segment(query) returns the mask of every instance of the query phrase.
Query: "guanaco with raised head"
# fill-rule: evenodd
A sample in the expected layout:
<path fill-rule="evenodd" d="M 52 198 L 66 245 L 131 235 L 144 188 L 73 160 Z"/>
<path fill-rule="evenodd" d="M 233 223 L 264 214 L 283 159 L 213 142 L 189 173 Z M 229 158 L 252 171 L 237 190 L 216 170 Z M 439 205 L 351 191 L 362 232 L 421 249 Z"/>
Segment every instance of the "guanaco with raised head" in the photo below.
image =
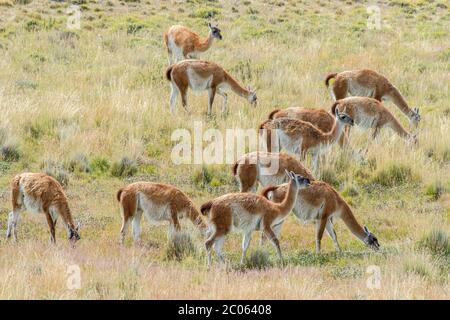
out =
<path fill-rule="evenodd" d="M 337 192 L 337 191 L 328 184 L 320 181 L 314 181 L 306 188 L 298 189 L 298 196 L 293 208 L 293 212 L 298 219 L 303 222 L 307 222 L 312 221 L 316 223 L 316 251 L 318 254 L 321 250 L 321 240 L 325 229 L 333 241 L 336 251 L 341 251 L 333 225 L 334 218 L 341 218 L 352 233 L 359 239 L 372 249 L 378 250 L 380 246 L 376 237 L 365 226 L 361 226 L 357 221 L 350 207 L 345 201 Z M 289 188 L 288 184 L 284 184 L 277 186 L 268 186 L 261 191 L 261 194 L 268 199 L 277 203 L 281 203 L 285 198 Z M 274 230 L 279 234 L 281 230 L 282 220 L 278 224 L 274 225 Z"/>
<path fill-rule="evenodd" d="M 359 70 L 346 71 L 338 73 L 332 73 L 328 75 L 325 80 L 325 85 L 329 88 L 329 81 L 332 79 L 336 79 L 332 85 L 331 95 L 334 100 L 344 99 L 348 96 L 352 96 L 371 97 L 381 102 L 383 100 L 391 100 L 409 119 L 411 123 L 416 124 L 421 120 L 418 108 L 411 109 L 405 99 L 400 92 L 386 77 L 371 69 L 363 69 Z"/>
<path fill-rule="evenodd" d="M 387 108 L 379 101 L 375 99 L 366 97 L 349 97 L 344 99 L 338 100 L 332 105 L 331 110 L 334 113 L 338 111 L 348 114 L 354 121 L 356 125 L 366 129 L 373 129 L 372 137 L 376 138 L 381 128 L 388 127 L 401 137 L 414 143 L 417 143 L 417 139 L 415 135 L 407 131 Z"/>
<path fill-rule="evenodd" d="M 335 123 L 335 119 L 332 114 L 323 109 L 317 108 L 317 109 L 297 107 L 290 107 L 285 109 L 277 109 L 272 111 L 269 115 L 268 119 L 288 118 L 292 118 L 308 122 L 310 123 L 322 131 L 327 132 L 331 131 Z M 339 140 L 339 145 L 342 147 L 348 144 L 347 138 L 347 134 L 344 130 Z"/>
<path fill-rule="evenodd" d="M 287 178 L 285 170 L 293 172 L 307 178 L 311 181 L 315 179 L 311 172 L 298 160 L 292 156 L 284 152 L 274 153 L 259 151 L 261 152 L 252 152 L 244 155 L 236 161 L 232 168 L 232 172 L 239 184 L 240 188 L 240 192 L 255 192 L 259 183 L 264 187 L 272 184 L 275 185 L 285 183 Z"/>
<path fill-rule="evenodd" d="M 191 199 L 186 194 L 176 187 L 167 184 L 144 182 L 136 182 L 128 185 L 117 192 L 117 200 L 119 201 L 122 215 L 122 225 L 120 233 L 120 240 L 123 244 L 130 223 L 132 223 L 132 234 L 135 242 L 139 241 L 140 235 L 140 223 L 143 212 L 149 221 L 169 221 L 172 231 L 178 231 L 181 229 L 179 220 L 185 217 L 191 220 L 194 225 L 198 227 L 203 235 L 206 231 L 207 227 Z"/>
<path fill-rule="evenodd" d="M 15 176 L 11 181 L 11 194 L 12 210 L 9 215 L 6 237 L 9 238 L 13 235 L 15 241 L 17 241 L 17 223 L 21 212 L 26 210 L 32 213 L 44 213 L 50 230 L 51 240 L 52 244 L 56 242 L 55 229 L 58 217 L 61 217 L 67 230 L 69 241 L 73 243 L 80 239 L 78 231 L 79 227 L 75 225 L 68 203 L 65 193 L 59 182 L 49 175 L 42 173 L 22 173 Z"/>
<path fill-rule="evenodd" d="M 197 58 L 199 54 L 208 50 L 216 39 L 222 40 L 221 30 L 218 28 L 218 24 L 214 26 L 208 23 L 209 33 L 207 38 L 203 39 L 196 33 L 186 27 L 179 25 L 172 25 L 164 34 L 164 40 L 166 48 L 167 48 L 169 65 L 175 62 L 190 58 Z"/>
<path fill-rule="evenodd" d="M 195 91 L 208 91 L 209 98 L 208 103 L 208 115 L 212 114 L 212 106 L 216 93 L 220 95 L 224 98 L 222 113 L 227 113 L 227 91 L 231 90 L 238 95 L 246 99 L 252 105 L 256 106 L 257 98 L 256 94 L 253 90 L 244 88 L 225 70 L 220 66 L 213 62 L 198 60 L 185 60 L 170 66 L 166 71 L 166 77 L 171 83 L 170 110 L 173 115 L 176 101 L 178 94 L 180 94 L 185 111 L 189 113 L 187 101 L 187 92 L 188 88 Z"/>
<path fill-rule="evenodd" d="M 317 174 L 317 167 L 320 154 L 330 145 L 338 141 L 346 125 L 353 125 L 353 119 L 345 113 L 341 113 L 336 109 L 336 119 L 332 129 L 328 132 L 324 132 L 308 122 L 291 118 L 280 118 L 271 120 L 267 120 L 260 125 L 260 135 L 266 135 L 266 147 L 269 152 L 280 150 L 271 150 L 282 148 L 291 153 L 298 154 L 303 158 L 309 150 L 313 156 L 313 172 Z M 272 138 L 275 143 L 275 148 L 272 148 Z M 276 135 L 274 140 L 272 136 L 272 131 Z"/>
<path fill-rule="evenodd" d="M 258 194 L 250 193 L 233 193 L 224 195 L 202 205 L 200 210 L 205 216 L 209 211 L 209 236 L 205 243 L 208 259 L 208 265 L 211 265 L 211 249 L 213 245 L 219 260 L 224 261 L 221 251 L 225 237 L 234 227 L 243 233 L 242 251 L 241 264 L 245 259 L 247 250 L 250 243 L 252 232 L 256 230 L 262 230 L 266 236 L 274 245 L 276 249 L 280 260 L 283 262 L 283 258 L 280 246 L 279 241 L 273 230 L 273 226 L 277 224 L 285 218 L 291 211 L 296 201 L 299 188 L 307 187 L 310 183 L 309 179 L 291 172 L 286 172 L 290 180 L 288 186 L 288 190 L 283 200 L 279 203 L 275 203 Z"/>

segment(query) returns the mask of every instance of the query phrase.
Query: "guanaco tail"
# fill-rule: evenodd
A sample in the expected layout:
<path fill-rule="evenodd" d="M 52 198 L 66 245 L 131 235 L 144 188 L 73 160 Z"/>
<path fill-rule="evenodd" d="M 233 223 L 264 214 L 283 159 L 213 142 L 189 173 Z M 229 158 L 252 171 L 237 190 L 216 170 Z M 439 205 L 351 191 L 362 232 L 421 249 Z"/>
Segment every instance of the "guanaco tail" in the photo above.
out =
<path fill-rule="evenodd" d="M 325 85 L 329 88 L 329 81 L 334 78 L 335 80 L 332 86 L 331 96 L 335 100 L 343 99 L 349 96 L 355 96 L 370 97 L 379 101 L 386 100 L 391 100 L 409 119 L 413 124 L 417 125 L 421 118 L 418 108 L 411 109 L 398 89 L 385 77 L 374 70 L 366 69 L 360 70 L 346 71 L 339 73 L 332 73 L 328 75 L 325 80 Z"/>
<path fill-rule="evenodd" d="M 252 152 L 244 155 L 236 161 L 232 168 L 232 172 L 239 184 L 240 188 L 240 192 L 256 192 L 258 182 L 264 187 L 272 184 L 275 185 L 281 184 L 287 182 L 286 178 L 285 170 L 293 172 L 307 178 L 311 181 L 315 179 L 311 172 L 298 160 L 292 156 L 284 152 L 274 153 L 259 151 L 261 152 Z"/>
<path fill-rule="evenodd" d="M 336 251 L 340 251 L 340 247 L 334 230 L 333 223 L 333 218 L 341 218 L 352 233 L 359 239 L 372 249 L 378 250 L 380 246 L 376 237 L 367 228 L 360 225 L 357 221 L 350 207 L 336 191 L 329 184 L 319 181 L 314 181 L 306 188 L 298 189 L 298 197 L 293 209 L 294 214 L 299 220 L 304 222 L 313 221 L 316 223 L 316 252 L 320 253 L 321 247 L 321 240 L 325 229 L 333 241 Z M 261 194 L 265 197 L 277 203 L 281 203 L 284 199 L 289 189 L 288 184 L 284 184 L 277 186 L 269 186 L 262 190 Z M 283 221 L 273 226 L 277 236 L 280 232 Z"/>
<path fill-rule="evenodd" d="M 186 27 L 179 25 L 172 25 L 164 34 L 164 40 L 166 48 L 167 48 L 169 65 L 182 60 L 190 58 L 197 58 L 199 54 L 208 50 L 216 39 L 222 40 L 221 30 L 218 27 L 218 25 L 213 26 L 208 22 L 209 33 L 207 38 L 201 39 L 199 35 Z"/>
<path fill-rule="evenodd" d="M 221 251 L 225 236 L 234 228 L 241 231 L 244 235 L 242 245 L 242 252 L 241 263 L 245 261 L 246 254 L 251 238 L 252 232 L 256 230 L 262 230 L 266 237 L 271 240 L 277 251 L 279 258 L 283 263 L 283 258 L 278 238 L 273 231 L 273 227 L 281 221 L 289 214 L 293 207 L 296 200 L 299 189 L 306 187 L 310 184 L 310 180 L 292 172 L 286 172 L 290 180 L 287 191 L 288 190 L 283 200 L 279 203 L 275 203 L 258 194 L 250 193 L 233 193 L 224 195 L 206 203 L 201 206 L 201 212 L 205 215 L 209 212 L 209 236 L 205 243 L 208 259 L 208 265 L 211 265 L 211 247 L 214 246 L 215 251 L 220 261 L 224 261 Z"/>
<path fill-rule="evenodd" d="M 65 193 L 59 182 L 50 176 L 42 173 L 22 173 L 15 176 L 11 181 L 11 196 L 12 210 L 9 215 L 6 237 L 10 238 L 12 233 L 15 241 L 17 241 L 17 223 L 21 212 L 26 210 L 32 213 L 44 213 L 50 230 L 51 238 L 51 242 L 56 243 L 55 228 L 58 217 L 61 217 L 67 230 L 69 241 L 73 243 L 80 239 L 78 231 L 80 227 L 75 225 L 68 203 Z"/>
<path fill-rule="evenodd" d="M 120 232 L 121 238 L 120 240 L 123 244 L 130 223 L 132 223 L 132 234 L 135 242 L 139 241 L 140 235 L 140 223 L 143 212 L 149 221 L 170 221 L 171 231 L 180 231 L 180 227 L 179 220 L 186 216 L 193 224 L 198 227 L 202 234 L 205 234 L 207 227 L 191 199 L 189 199 L 187 195 L 177 188 L 173 186 L 165 184 L 145 182 L 135 182 L 120 189 L 117 193 L 117 200 L 119 201 L 122 215 L 122 227 Z"/>
<path fill-rule="evenodd" d="M 171 83 L 170 111 L 173 115 L 176 101 L 178 94 L 180 94 L 185 111 L 189 113 L 187 101 L 187 92 L 188 88 L 195 91 L 208 91 L 209 98 L 208 103 L 208 115 L 212 114 L 212 106 L 216 93 L 222 96 L 224 99 L 222 110 L 223 113 L 227 114 L 227 91 L 231 90 L 236 94 L 246 99 L 252 105 L 256 106 L 257 100 L 256 93 L 251 89 L 246 89 L 239 84 L 227 71 L 215 63 L 207 61 L 195 60 L 185 60 L 170 66 L 166 71 L 166 77 Z"/>

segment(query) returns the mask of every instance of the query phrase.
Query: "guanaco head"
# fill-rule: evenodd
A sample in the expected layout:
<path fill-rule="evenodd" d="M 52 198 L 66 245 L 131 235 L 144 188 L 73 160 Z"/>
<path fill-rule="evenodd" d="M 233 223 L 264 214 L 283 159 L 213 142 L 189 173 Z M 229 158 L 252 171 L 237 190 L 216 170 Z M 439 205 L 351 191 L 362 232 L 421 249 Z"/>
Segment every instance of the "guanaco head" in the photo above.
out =
<path fill-rule="evenodd" d="M 255 107 L 257 106 L 257 98 L 256 91 L 254 90 L 250 87 L 248 87 L 248 93 L 249 91 L 247 98 L 249 103 Z"/>
<path fill-rule="evenodd" d="M 290 179 L 295 182 L 296 185 L 298 189 L 302 189 L 308 187 L 310 184 L 310 179 L 307 178 L 293 172 L 294 171 L 289 171 L 285 169 L 285 172 L 289 179 Z"/>
<path fill-rule="evenodd" d="M 222 40 L 221 30 L 218 27 L 218 25 L 214 26 L 212 26 L 209 22 L 208 24 L 208 28 L 209 26 L 210 33 L 212 36 L 212 37 L 217 39 Z"/>
<path fill-rule="evenodd" d="M 374 250 L 378 250 L 380 248 L 380 244 L 379 244 L 377 239 L 374 234 L 371 233 L 365 225 L 364 227 L 364 231 L 366 235 L 366 236 L 364 239 L 364 243 Z"/>
<path fill-rule="evenodd" d="M 354 125 L 354 120 L 349 115 L 344 112 L 340 113 L 337 107 L 335 110 L 335 115 L 337 120 L 342 122 L 345 124 L 352 126 Z"/>
<path fill-rule="evenodd" d="M 415 108 L 411 110 L 410 116 L 410 120 L 412 124 L 416 125 L 420 122 L 421 118 L 419 111 L 419 108 Z"/>
<path fill-rule="evenodd" d="M 80 240 L 80 236 L 78 232 L 80 227 L 80 223 L 79 222 L 75 228 L 68 226 L 69 232 L 69 241 L 73 243 L 74 243 L 79 240 Z"/>

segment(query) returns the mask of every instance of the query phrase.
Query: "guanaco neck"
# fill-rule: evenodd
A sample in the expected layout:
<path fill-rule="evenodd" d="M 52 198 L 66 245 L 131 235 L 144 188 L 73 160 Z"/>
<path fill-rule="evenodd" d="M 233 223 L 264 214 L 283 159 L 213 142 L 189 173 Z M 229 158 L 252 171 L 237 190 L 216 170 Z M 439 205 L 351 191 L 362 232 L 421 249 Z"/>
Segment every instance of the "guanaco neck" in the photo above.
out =
<path fill-rule="evenodd" d="M 192 203 L 187 213 L 188 217 L 191 221 L 200 231 L 200 232 L 205 233 L 207 229 L 207 225 L 206 224 L 203 220 L 200 213 L 199 212 Z"/>
<path fill-rule="evenodd" d="M 226 72 L 225 73 L 225 77 L 224 81 L 228 84 L 233 92 L 238 95 L 245 98 L 248 98 L 250 91 L 241 86 L 231 75 Z"/>
<path fill-rule="evenodd" d="M 213 42 L 214 38 L 211 31 L 210 31 L 207 38 L 200 40 L 199 46 L 195 49 L 201 52 L 207 51 L 211 46 Z"/>
<path fill-rule="evenodd" d="M 330 142 L 333 143 L 337 141 L 341 137 L 345 124 L 336 117 L 335 120 L 334 124 L 330 132 L 324 133 L 323 137 L 324 137 L 326 142 Z"/>
<path fill-rule="evenodd" d="M 367 236 L 363 228 L 357 221 L 353 214 L 351 209 L 350 208 L 346 203 L 342 203 L 342 205 L 341 218 L 352 233 L 363 242 Z"/>
<path fill-rule="evenodd" d="M 283 218 L 285 216 L 292 210 L 297 199 L 298 189 L 298 188 L 294 180 L 291 179 L 291 180 L 288 186 L 288 190 L 282 202 L 276 205 L 279 209 Z"/>
<path fill-rule="evenodd" d="M 400 92 L 395 86 L 392 86 L 392 87 L 387 95 L 393 102 L 408 118 L 412 119 L 415 114 L 410 108 Z"/>

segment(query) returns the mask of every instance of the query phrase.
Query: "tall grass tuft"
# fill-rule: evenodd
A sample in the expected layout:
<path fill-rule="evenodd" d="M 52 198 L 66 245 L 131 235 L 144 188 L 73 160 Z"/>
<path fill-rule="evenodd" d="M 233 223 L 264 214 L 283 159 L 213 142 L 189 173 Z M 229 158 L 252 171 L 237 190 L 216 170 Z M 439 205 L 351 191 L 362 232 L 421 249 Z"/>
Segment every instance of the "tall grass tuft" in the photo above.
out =
<path fill-rule="evenodd" d="M 178 231 L 170 234 L 165 254 L 166 260 L 172 260 L 181 261 L 185 257 L 196 254 L 196 248 L 189 233 L 182 231 Z"/>
<path fill-rule="evenodd" d="M 441 256 L 448 257 L 450 256 L 450 238 L 448 234 L 442 230 L 438 229 L 433 229 L 433 230 L 424 235 L 418 244 L 419 248 L 426 249 L 435 255 Z"/>

